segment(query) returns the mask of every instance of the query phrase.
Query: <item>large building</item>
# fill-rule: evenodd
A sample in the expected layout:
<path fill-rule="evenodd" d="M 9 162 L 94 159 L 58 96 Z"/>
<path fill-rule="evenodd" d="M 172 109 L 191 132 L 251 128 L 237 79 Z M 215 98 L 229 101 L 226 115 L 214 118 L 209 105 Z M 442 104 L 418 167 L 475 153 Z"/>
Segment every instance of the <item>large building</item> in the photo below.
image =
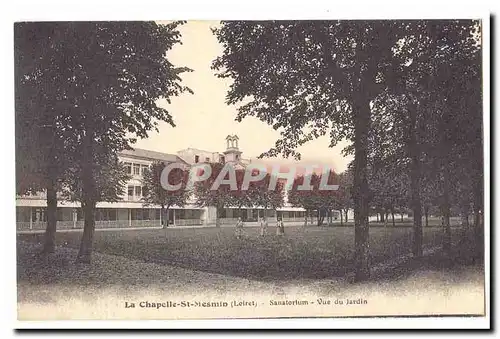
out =
<path fill-rule="evenodd" d="M 157 160 L 167 163 L 180 162 L 189 166 L 201 162 L 211 163 L 215 162 L 230 163 L 242 168 L 249 164 L 251 160 L 242 158 L 242 153 L 238 146 L 238 136 L 229 134 L 226 139 L 227 144 L 225 152 L 214 152 L 191 148 L 184 149 L 174 154 L 169 154 L 140 149 L 127 150 L 120 153 L 119 158 L 124 163 L 131 178 L 128 182 L 125 190 L 125 194 L 120 202 L 101 202 L 97 203 L 96 228 L 139 227 L 153 227 L 162 225 L 160 206 L 146 206 L 142 200 L 142 172 Z M 16 217 L 18 230 L 24 230 L 45 229 L 47 220 L 46 211 L 46 197 L 44 192 L 33 195 L 16 197 Z M 198 207 L 192 198 L 185 206 L 175 206 L 169 209 L 168 217 L 168 224 L 174 226 L 201 225 L 215 225 L 216 213 L 215 207 Z M 58 213 L 57 217 L 59 229 L 78 228 L 83 228 L 83 215 L 79 202 L 64 201 L 60 199 L 58 203 Z M 264 215 L 264 208 L 246 208 L 241 210 L 234 208 L 226 208 L 219 214 L 219 222 L 223 225 L 234 224 L 239 216 L 248 223 L 257 222 L 260 216 Z M 268 217 L 275 218 L 277 214 L 288 222 L 303 222 L 305 210 L 287 205 L 276 211 L 269 209 L 266 213 Z"/>

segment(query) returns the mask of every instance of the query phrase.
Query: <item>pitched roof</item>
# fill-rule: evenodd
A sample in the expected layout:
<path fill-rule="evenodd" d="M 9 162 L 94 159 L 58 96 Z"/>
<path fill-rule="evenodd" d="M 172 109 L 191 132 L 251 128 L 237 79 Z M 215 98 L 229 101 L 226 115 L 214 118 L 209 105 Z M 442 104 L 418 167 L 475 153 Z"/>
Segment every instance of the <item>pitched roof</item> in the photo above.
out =
<path fill-rule="evenodd" d="M 222 153 L 215 151 L 210 151 L 197 148 L 189 147 L 184 149 L 183 149 L 178 152 L 179 153 L 185 151 L 196 151 L 202 153 L 209 153 L 213 154 L 218 153 L 216 154 L 222 155 Z"/>
<path fill-rule="evenodd" d="M 174 154 L 171 154 L 154 151 L 137 148 L 130 150 L 123 150 L 120 154 L 122 155 L 143 158 L 150 160 L 157 160 L 169 162 L 179 162 L 186 163 L 181 158 Z"/>

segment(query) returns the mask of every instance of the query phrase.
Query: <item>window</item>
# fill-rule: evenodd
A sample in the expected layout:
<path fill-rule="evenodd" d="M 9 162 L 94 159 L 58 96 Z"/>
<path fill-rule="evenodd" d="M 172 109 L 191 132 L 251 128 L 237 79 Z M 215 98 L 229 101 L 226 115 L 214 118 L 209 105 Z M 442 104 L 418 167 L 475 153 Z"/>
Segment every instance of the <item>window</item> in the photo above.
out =
<path fill-rule="evenodd" d="M 142 195 L 145 196 L 148 194 L 148 191 L 146 186 L 142 186 Z"/>
<path fill-rule="evenodd" d="M 141 197 L 142 193 L 141 195 L 142 188 L 141 190 L 141 186 L 135 186 L 135 196 L 137 197 Z"/>
<path fill-rule="evenodd" d="M 143 209 L 142 213 L 143 219 L 144 220 L 154 220 L 152 219 L 151 218 L 151 209 Z"/>
<path fill-rule="evenodd" d="M 99 208 L 99 209 L 96 210 L 96 216 L 95 214 L 96 221 L 113 221 L 117 220 L 117 214 L 116 209 Z"/>
<path fill-rule="evenodd" d="M 36 221 L 41 222 L 46 222 L 47 220 L 47 215 L 45 210 L 47 209 L 43 208 L 33 208 L 32 211 L 32 220 L 36 222 Z"/>
<path fill-rule="evenodd" d="M 132 164 L 128 162 L 126 162 L 125 165 L 126 169 L 128 174 L 132 174 Z"/>
<path fill-rule="evenodd" d="M 240 157 L 237 153 L 236 158 L 236 160 L 239 160 Z"/>
<path fill-rule="evenodd" d="M 142 209 L 131 209 L 131 219 L 134 220 L 142 220 L 143 218 L 143 213 Z"/>
<path fill-rule="evenodd" d="M 133 164 L 133 174 L 136 175 L 140 175 L 140 165 L 138 164 Z"/>
<path fill-rule="evenodd" d="M 210 162 L 210 158 L 208 157 L 206 157 L 205 160 L 205 162 L 209 163 Z"/>
<path fill-rule="evenodd" d="M 220 156 L 220 161 L 221 163 L 225 163 L 225 157 L 224 156 Z"/>
<path fill-rule="evenodd" d="M 128 199 L 131 200 L 133 199 L 134 191 L 134 187 L 132 186 L 128 186 Z"/>
<path fill-rule="evenodd" d="M 144 172 L 150 167 L 147 165 L 141 165 L 141 175 L 144 175 Z"/>
<path fill-rule="evenodd" d="M 197 155 L 195 155 L 195 163 L 198 163 L 199 161 L 199 156 Z"/>
<path fill-rule="evenodd" d="M 117 213 L 116 209 L 108 209 L 108 220 L 113 220 L 113 221 L 117 220 Z"/>
<path fill-rule="evenodd" d="M 57 217 L 57 221 L 61 221 L 65 220 L 63 218 L 63 212 L 62 208 L 58 207 L 57 210 L 56 215 L 57 213 L 56 219 Z"/>
<path fill-rule="evenodd" d="M 80 221 L 84 219 L 83 211 L 82 208 L 77 208 L 76 211 L 77 217 L 77 221 Z"/>
<path fill-rule="evenodd" d="M 102 215 L 102 210 L 100 209 L 96 209 L 95 214 L 95 221 L 99 221 L 103 220 Z"/>

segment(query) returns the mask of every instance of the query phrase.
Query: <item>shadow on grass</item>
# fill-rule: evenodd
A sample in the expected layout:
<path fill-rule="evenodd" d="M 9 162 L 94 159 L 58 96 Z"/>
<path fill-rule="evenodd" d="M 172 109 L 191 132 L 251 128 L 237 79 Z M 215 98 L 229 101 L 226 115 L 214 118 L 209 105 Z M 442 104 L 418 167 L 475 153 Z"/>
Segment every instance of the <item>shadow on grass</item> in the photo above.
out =
<path fill-rule="evenodd" d="M 261 239 L 257 229 L 247 230 L 244 240 L 236 240 L 232 229 L 147 231 L 97 232 L 94 243 L 95 253 L 92 265 L 75 264 L 80 235 L 76 233 L 61 233 L 57 235 L 58 245 L 56 253 L 43 257 L 36 255 L 44 235 L 34 234 L 18 236 L 17 276 L 18 280 L 18 298 L 22 301 L 36 300 L 42 302 L 50 302 L 54 297 L 52 291 L 57 290 L 59 295 L 70 297 L 81 290 L 99 295 L 100 291 L 107 289 L 117 290 L 121 295 L 138 290 L 159 289 L 174 292 L 179 290 L 200 291 L 218 291 L 265 290 L 268 283 L 282 285 L 289 281 L 299 281 L 344 278 L 352 269 L 353 235 L 352 230 L 346 228 L 326 229 L 313 228 L 304 230 L 289 228 L 285 237 L 270 235 Z M 447 256 L 440 250 L 418 259 L 409 258 L 393 267 L 380 270 L 371 276 L 371 281 L 391 283 L 407 279 L 418 272 L 427 271 L 443 274 L 454 284 L 471 277 L 464 275 L 466 269 L 474 266 L 476 275 L 484 274 L 484 249 L 476 244 L 472 236 L 455 232 L 452 256 Z M 371 247 L 374 266 L 396 256 L 408 254 L 411 242 L 411 232 L 404 230 L 386 230 L 380 229 L 371 233 Z M 434 230 L 425 230 L 425 242 L 428 247 L 435 247 L 442 243 L 441 233 Z"/>
<path fill-rule="evenodd" d="M 449 278 L 451 283 L 459 283 L 468 280 L 471 269 L 481 276 L 484 276 L 484 242 L 482 236 L 476 238 L 471 230 L 466 231 L 460 230 L 454 239 L 450 253 L 446 253 L 441 247 L 429 254 L 418 258 L 409 258 L 396 266 L 389 269 L 382 270 L 370 278 L 374 281 L 393 281 L 406 279 L 416 272 L 426 271 L 445 274 Z"/>
<path fill-rule="evenodd" d="M 143 262 L 164 265 L 261 281 L 278 281 L 294 279 L 323 279 L 343 277 L 353 269 L 354 233 L 352 228 L 325 228 L 313 227 L 305 229 L 298 227 L 288 227 L 283 238 L 271 233 L 265 237 L 259 237 L 259 228 L 247 228 L 243 239 L 239 240 L 235 238 L 233 228 L 145 230 L 121 230 L 95 233 L 94 248 L 96 252 L 114 255 Z M 376 228 L 370 232 L 370 245 L 373 265 L 408 253 L 411 246 L 411 230 L 403 228 Z M 18 275 L 18 279 L 31 281 L 40 274 L 50 281 L 57 278 L 57 274 L 52 278 L 46 274 L 37 273 L 34 271 L 48 271 L 47 265 L 55 265 L 62 270 L 74 265 L 74 259 L 68 253 L 56 254 L 57 260 L 49 262 L 35 262 L 21 253 L 18 259 L 18 268 L 27 274 Z M 58 251 L 65 248 L 78 249 L 81 233 L 57 233 L 57 242 L 60 246 Z M 428 246 L 435 246 L 441 243 L 442 237 L 439 229 L 429 228 L 424 231 L 424 243 Z M 43 239 L 43 234 L 18 234 L 18 240 L 40 246 Z M 74 283 L 86 284 L 84 276 Z M 29 270 L 33 275 L 27 275 Z"/>

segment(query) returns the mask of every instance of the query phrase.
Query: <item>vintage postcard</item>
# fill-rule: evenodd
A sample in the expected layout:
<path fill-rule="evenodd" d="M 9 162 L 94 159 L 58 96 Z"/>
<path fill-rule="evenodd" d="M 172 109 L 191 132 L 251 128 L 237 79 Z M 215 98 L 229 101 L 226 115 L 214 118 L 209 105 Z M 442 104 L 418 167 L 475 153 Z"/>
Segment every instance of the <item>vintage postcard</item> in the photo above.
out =
<path fill-rule="evenodd" d="M 38 320 L 135 320 L 420 317 L 455 316 L 481 318 L 488 316 L 489 202 L 484 199 L 489 183 L 485 118 L 485 34 L 490 24 L 481 17 L 444 19 L 201 21 L 20 21 L 14 23 L 17 292 L 17 323 Z"/>

